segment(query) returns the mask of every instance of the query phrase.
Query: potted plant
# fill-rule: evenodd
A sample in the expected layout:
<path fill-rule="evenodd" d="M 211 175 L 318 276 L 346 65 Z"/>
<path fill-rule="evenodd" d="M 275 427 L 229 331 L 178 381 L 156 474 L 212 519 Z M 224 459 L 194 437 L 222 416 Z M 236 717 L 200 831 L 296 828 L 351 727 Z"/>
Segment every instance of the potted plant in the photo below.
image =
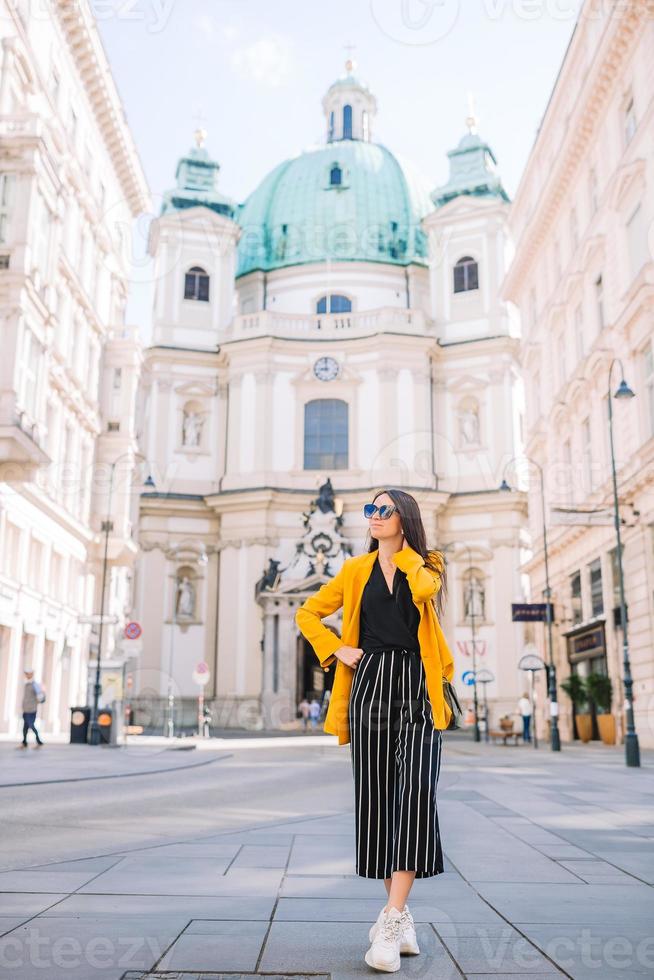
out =
<path fill-rule="evenodd" d="M 602 742 L 606 744 L 615 744 L 616 738 L 616 731 L 615 716 L 611 713 L 612 697 L 612 682 L 608 676 L 597 672 L 591 672 L 586 679 L 586 688 L 589 697 L 595 704 L 597 711 L 597 723 Z"/>
<path fill-rule="evenodd" d="M 561 689 L 566 693 L 573 703 L 575 720 L 578 736 L 582 742 L 590 742 L 592 735 L 592 717 L 588 709 L 588 696 L 584 679 L 580 675 L 573 673 L 564 681 L 560 685 Z"/>

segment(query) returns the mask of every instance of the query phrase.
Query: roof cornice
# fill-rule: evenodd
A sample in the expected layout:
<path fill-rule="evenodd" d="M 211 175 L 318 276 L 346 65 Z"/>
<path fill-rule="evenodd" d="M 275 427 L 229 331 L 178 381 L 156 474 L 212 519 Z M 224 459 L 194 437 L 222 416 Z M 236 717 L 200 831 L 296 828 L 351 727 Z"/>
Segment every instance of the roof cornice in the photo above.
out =
<path fill-rule="evenodd" d="M 126 118 L 123 106 L 112 76 L 108 60 L 99 37 L 96 25 L 86 0 L 55 0 L 55 8 L 78 69 L 98 125 L 103 136 L 113 165 L 134 217 L 150 209 L 150 195 L 146 180 Z"/>
<path fill-rule="evenodd" d="M 547 179 L 537 188 L 535 208 L 525 224 L 513 262 L 507 273 L 502 290 L 503 298 L 512 298 L 525 269 L 533 259 L 538 247 L 543 243 L 582 159 L 594 134 L 601 111 L 611 94 L 612 87 L 624 63 L 629 57 L 634 39 L 640 36 L 643 23 L 649 15 L 650 1 L 628 0 L 618 16 L 609 16 L 607 29 L 598 50 L 598 56 L 586 75 L 566 128 L 567 135 L 553 166 L 547 172 Z M 571 44 L 568 48 L 551 97 L 513 201 L 512 214 L 520 213 L 527 205 L 525 200 L 538 169 L 543 146 L 551 135 L 557 119 L 558 95 L 573 82 L 570 77 L 576 66 L 577 58 L 583 47 L 583 26 L 586 17 L 585 4 L 580 13 Z"/>

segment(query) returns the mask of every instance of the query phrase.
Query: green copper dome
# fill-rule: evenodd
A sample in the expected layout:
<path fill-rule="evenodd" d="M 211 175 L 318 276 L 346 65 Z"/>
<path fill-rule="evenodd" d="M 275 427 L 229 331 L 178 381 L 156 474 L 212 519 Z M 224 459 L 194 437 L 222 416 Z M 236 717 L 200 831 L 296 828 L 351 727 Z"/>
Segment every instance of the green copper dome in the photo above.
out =
<path fill-rule="evenodd" d="M 434 208 L 429 192 L 430 184 L 382 145 L 357 139 L 343 139 L 307 151 L 282 163 L 267 176 L 240 208 L 235 218 L 242 230 L 238 248 L 238 277 L 258 269 L 264 271 L 327 260 L 375 262 L 405 266 L 411 263 L 426 264 L 428 248 L 425 234 L 420 225 L 421 219 Z"/>

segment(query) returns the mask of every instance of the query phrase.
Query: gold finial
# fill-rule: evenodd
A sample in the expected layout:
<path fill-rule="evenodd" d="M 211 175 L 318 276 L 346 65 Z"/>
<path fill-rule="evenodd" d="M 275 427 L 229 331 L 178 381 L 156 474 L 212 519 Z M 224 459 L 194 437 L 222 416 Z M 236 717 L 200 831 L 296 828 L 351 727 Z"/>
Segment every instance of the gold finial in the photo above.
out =
<path fill-rule="evenodd" d="M 197 127 L 194 133 L 197 148 L 203 148 L 207 135 L 207 131 L 201 127 Z"/>
<path fill-rule="evenodd" d="M 465 121 L 468 131 L 472 134 L 477 132 L 478 119 L 475 114 L 474 107 L 474 100 L 473 95 L 470 91 L 467 96 L 468 100 L 468 114 Z"/>
<path fill-rule="evenodd" d="M 354 71 L 357 66 L 357 64 L 353 56 L 356 47 L 353 43 L 349 42 L 344 45 L 347 56 L 345 63 L 345 68 L 347 73 L 350 74 Z"/>

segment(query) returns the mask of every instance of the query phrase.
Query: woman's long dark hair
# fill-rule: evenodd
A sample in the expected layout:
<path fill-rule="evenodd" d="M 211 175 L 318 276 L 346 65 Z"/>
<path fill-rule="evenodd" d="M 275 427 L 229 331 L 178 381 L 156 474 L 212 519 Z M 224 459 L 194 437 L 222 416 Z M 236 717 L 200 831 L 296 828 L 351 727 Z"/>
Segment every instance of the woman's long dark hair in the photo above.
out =
<path fill-rule="evenodd" d="M 438 572 L 441 577 L 441 586 L 435 598 L 431 601 L 440 620 L 447 591 L 447 578 L 445 554 L 441 551 L 427 548 L 425 529 L 417 502 L 412 495 L 398 488 L 384 488 L 377 491 L 372 500 L 385 493 L 389 495 L 397 507 L 404 535 L 408 545 L 424 558 L 426 566 Z M 368 531 L 370 538 L 368 552 L 378 550 L 379 543 Z"/>

